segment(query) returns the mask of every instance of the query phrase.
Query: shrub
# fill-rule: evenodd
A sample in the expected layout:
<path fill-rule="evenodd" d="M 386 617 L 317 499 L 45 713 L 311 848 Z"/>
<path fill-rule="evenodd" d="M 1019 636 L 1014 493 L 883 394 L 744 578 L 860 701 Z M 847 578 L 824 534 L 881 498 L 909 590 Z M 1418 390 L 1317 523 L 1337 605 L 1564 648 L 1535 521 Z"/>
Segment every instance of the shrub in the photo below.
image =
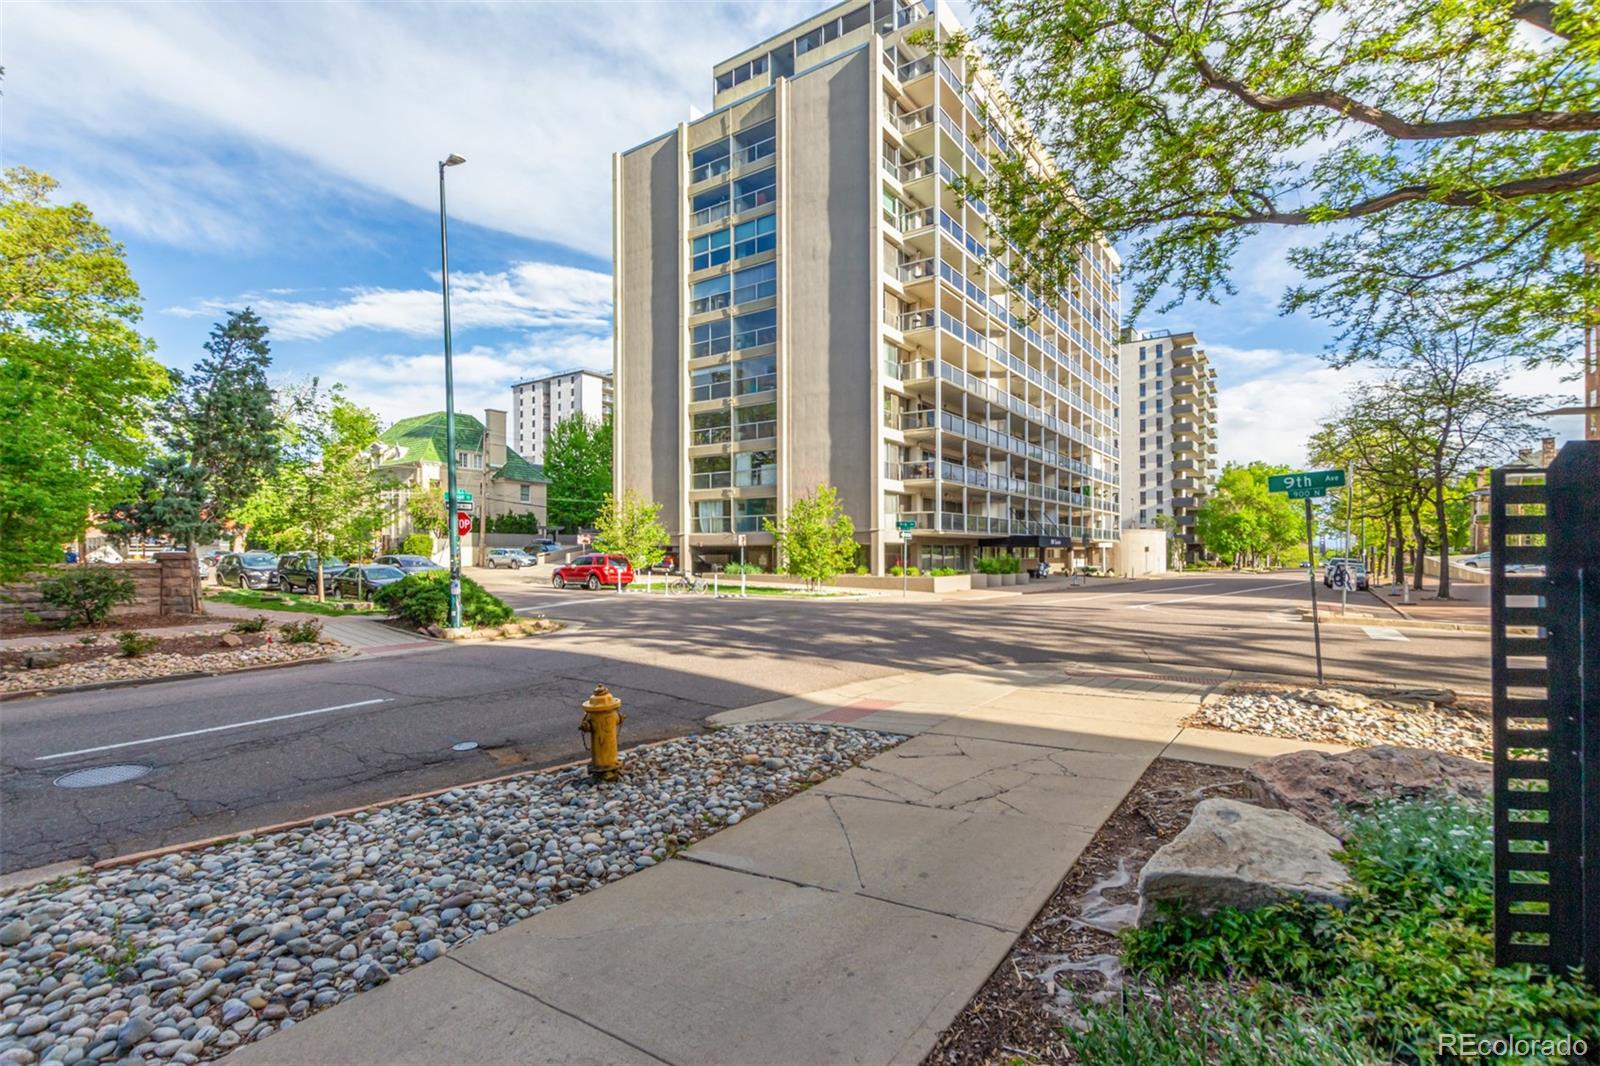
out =
<path fill-rule="evenodd" d="M 40 591 L 43 602 L 66 611 L 61 627 L 68 628 L 75 624 L 93 625 L 103 621 L 115 605 L 133 603 L 135 598 L 134 584 L 131 578 L 116 573 L 107 567 L 93 566 L 63 570 L 40 584 Z"/>
<path fill-rule="evenodd" d="M 99 639 L 98 634 L 86 634 L 78 638 L 78 643 L 85 646 L 91 646 L 97 643 Z"/>
<path fill-rule="evenodd" d="M 760 574 L 764 572 L 760 566 L 752 563 L 740 564 L 742 563 L 729 563 L 724 568 L 724 573 L 733 575 L 746 574 Z"/>
<path fill-rule="evenodd" d="M 253 618 L 239 620 L 231 626 L 232 631 L 240 633 L 257 633 L 263 631 L 268 621 L 266 616 L 258 615 Z"/>
<path fill-rule="evenodd" d="M 1343 859 L 1355 882 L 1347 911 L 1289 903 L 1246 912 L 1225 910 L 1204 918 L 1187 917 L 1124 933 L 1126 964 L 1154 977 L 1186 976 L 1203 979 L 1265 978 L 1316 998 L 1319 1009 L 1352 1020 L 1369 1043 L 1385 1056 L 1411 1061 L 1441 1032 L 1493 1032 L 1541 1039 L 1579 1036 L 1592 1046 L 1600 1042 L 1600 997 L 1568 978 L 1535 979 L 1528 966 L 1497 968 L 1493 966 L 1492 837 L 1488 806 L 1441 800 L 1382 801 L 1366 813 L 1351 814 Z"/>
<path fill-rule="evenodd" d="M 130 658 L 139 657 L 157 647 L 160 642 L 158 638 L 144 635 L 134 630 L 127 630 L 116 634 L 116 640 L 122 655 Z"/>
<path fill-rule="evenodd" d="M 939 567 L 929 571 L 930 575 L 935 577 L 954 576 L 964 572 L 952 567 Z"/>
<path fill-rule="evenodd" d="M 282 624 L 279 628 L 285 642 L 291 644 L 306 644 L 315 643 L 322 634 L 322 623 L 314 618 Z"/>
<path fill-rule="evenodd" d="M 449 572 L 433 571 L 408 576 L 402 580 L 379 589 L 374 595 L 374 602 L 390 611 L 410 625 L 421 628 L 433 625 L 447 625 L 449 601 Z M 516 616 L 510 607 L 469 578 L 463 577 L 461 583 L 463 624 L 470 626 L 495 626 L 511 620 Z"/>
<path fill-rule="evenodd" d="M 867 566 L 857 566 L 855 570 L 856 575 L 861 576 L 865 576 L 871 572 Z"/>
<path fill-rule="evenodd" d="M 401 553 L 414 555 L 431 556 L 433 551 L 433 537 L 426 533 L 413 533 L 404 538 L 400 549 Z"/>

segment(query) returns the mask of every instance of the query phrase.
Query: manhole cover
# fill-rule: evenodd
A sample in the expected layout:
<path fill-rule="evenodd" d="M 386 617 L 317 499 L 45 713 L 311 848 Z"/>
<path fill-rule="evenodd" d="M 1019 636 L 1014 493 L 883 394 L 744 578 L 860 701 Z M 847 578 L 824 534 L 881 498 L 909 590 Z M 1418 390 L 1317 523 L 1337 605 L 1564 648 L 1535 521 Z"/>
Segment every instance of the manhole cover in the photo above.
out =
<path fill-rule="evenodd" d="M 463 741 L 452 745 L 452 750 L 460 752 L 475 750 L 479 746 L 477 742 L 469 741 Z"/>
<path fill-rule="evenodd" d="M 135 780 L 151 772 L 152 767 L 138 764 L 117 764 L 87 768 L 70 772 L 55 779 L 54 784 L 66 788 L 85 788 L 117 784 Z"/>

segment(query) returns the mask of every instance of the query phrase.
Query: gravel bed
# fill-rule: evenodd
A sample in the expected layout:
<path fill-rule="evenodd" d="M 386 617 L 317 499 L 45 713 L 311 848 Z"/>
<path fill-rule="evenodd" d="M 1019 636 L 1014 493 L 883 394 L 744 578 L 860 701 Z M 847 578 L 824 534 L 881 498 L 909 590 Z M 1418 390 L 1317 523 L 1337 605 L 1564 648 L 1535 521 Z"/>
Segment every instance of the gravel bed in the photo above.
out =
<path fill-rule="evenodd" d="M 153 652 L 136 657 L 108 657 L 54 667 L 31 669 L 0 675 L 0 693 L 24 691 L 118 680 L 154 678 L 196 672 L 225 672 L 248 667 L 322 656 L 345 650 L 344 645 L 330 639 L 316 643 L 290 644 L 279 641 L 251 648 L 221 649 L 214 652 L 197 655 L 172 654 Z"/>
<path fill-rule="evenodd" d="M 1440 692 L 1441 700 L 1418 697 L 1377 697 L 1335 688 L 1316 689 L 1286 688 L 1280 691 L 1261 690 L 1229 693 L 1208 698 L 1186 724 L 1198 727 L 1352 746 L 1392 745 L 1426 748 L 1464 757 L 1483 758 L 1492 747 L 1491 719 L 1474 705 L 1459 703 L 1451 694 Z"/>
<path fill-rule="evenodd" d="M 628 754 L 622 781 L 592 785 L 584 768 L 526 775 L 293 829 L 102 871 L 77 883 L 41 886 L 0 899 L 0 1063 L 97 1062 L 126 1058 L 192 1063 L 268 1034 L 469 941 L 667 858 L 677 849 L 899 743 L 903 737 L 811 724 L 746 725 L 672 741 Z"/>

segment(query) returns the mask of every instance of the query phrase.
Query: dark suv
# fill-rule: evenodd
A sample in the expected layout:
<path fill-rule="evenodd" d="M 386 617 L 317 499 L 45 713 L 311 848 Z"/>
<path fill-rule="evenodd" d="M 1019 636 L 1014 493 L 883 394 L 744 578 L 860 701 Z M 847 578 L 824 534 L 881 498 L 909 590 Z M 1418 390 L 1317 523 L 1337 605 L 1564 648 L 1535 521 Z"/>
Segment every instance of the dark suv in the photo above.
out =
<path fill-rule="evenodd" d="M 279 561 L 277 556 L 267 552 L 250 551 L 227 553 L 218 560 L 215 572 L 215 579 L 218 585 L 231 585 L 243 589 L 262 589 L 277 588 L 279 579 L 276 568 Z"/>
<path fill-rule="evenodd" d="M 277 574 L 279 587 L 290 592 L 301 591 L 309 593 L 316 590 L 318 557 L 315 553 L 305 552 L 283 554 L 278 563 Z M 336 558 L 329 558 L 322 561 L 324 592 L 331 590 L 331 579 L 345 569 L 347 565 L 344 561 Z"/>

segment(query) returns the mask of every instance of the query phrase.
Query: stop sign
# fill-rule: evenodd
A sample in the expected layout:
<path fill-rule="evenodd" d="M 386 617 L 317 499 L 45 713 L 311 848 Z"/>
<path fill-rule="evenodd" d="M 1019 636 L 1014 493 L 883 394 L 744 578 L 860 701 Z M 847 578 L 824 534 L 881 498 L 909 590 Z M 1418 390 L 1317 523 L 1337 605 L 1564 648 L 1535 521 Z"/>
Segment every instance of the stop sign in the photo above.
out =
<path fill-rule="evenodd" d="M 459 536 L 466 536 L 472 531 L 472 517 L 468 512 L 462 511 L 458 511 L 456 515 L 457 531 Z"/>

